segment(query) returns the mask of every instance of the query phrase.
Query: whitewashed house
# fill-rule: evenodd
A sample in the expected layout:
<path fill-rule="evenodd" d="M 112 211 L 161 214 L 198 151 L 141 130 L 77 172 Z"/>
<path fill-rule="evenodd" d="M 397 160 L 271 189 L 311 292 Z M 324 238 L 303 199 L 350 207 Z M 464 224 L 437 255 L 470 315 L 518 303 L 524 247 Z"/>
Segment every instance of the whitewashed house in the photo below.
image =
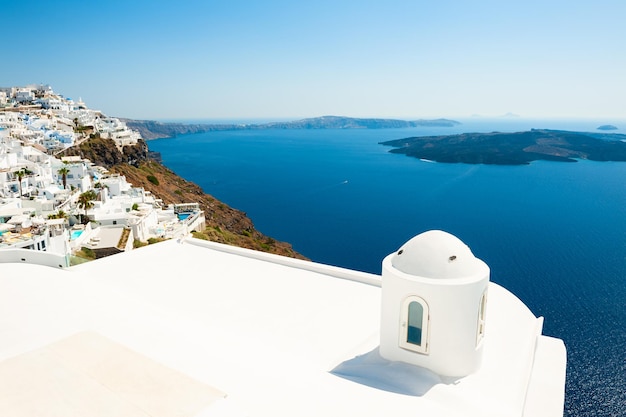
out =
<path fill-rule="evenodd" d="M 153 237 L 165 237 L 165 227 L 159 228 L 159 226 L 163 224 L 160 220 L 156 209 L 151 205 L 142 203 L 137 205 L 137 209 L 130 212 L 128 216 L 128 220 L 127 224 L 131 228 L 134 239 L 136 239 L 144 242 Z M 158 231 L 164 231 L 161 233 Z"/>
<path fill-rule="evenodd" d="M 103 118 L 96 120 L 96 127 L 102 138 L 113 140 L 119 148 L 124 146 L 136 144 L 141 137 L 138 132 L 136 132 L 128 128 L 125 123 L 116 118 Z"/>
<path fill-rule="evenodd" d="M 77 189 L 83 192 L 92 188 L 91 172 L 86 162 L 82 161 L 78 162 L 72 162 L 65 165 L 60 164 L 56 166 L 55 173 L 57 177 L 57 183 L 62 184 L 62 177 L 57 171 L 64 165 L 69 171 L 66 177 L 67 186 L 71 188 Z"/>
<path fill-rule="evenodd" d="M 35 99 L 35 95 L 32 89 L 26 88 L 21 88 L 16 91 L 14 97 L 18 103 L 24 104 L 33 102 Z"/>
<path fill-rule="evenodd" d="M 111 197 L 115 197 L 130 193 L 133 185 L 127 182 L 125 176 L 117 174 L 112 174 L 108 176 L 99 180 L 100 184 L 108 189 L 107 195 Z"/>

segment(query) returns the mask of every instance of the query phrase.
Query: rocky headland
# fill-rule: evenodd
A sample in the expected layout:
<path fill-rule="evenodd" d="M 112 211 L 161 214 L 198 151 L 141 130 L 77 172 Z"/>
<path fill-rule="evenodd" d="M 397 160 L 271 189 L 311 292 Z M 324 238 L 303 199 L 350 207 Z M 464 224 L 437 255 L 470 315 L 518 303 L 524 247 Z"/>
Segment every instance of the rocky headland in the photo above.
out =
<path fill-rule="evenodd" d="M 139 132 L 144 139 L 148 140 L 152 139 L 173 137 L 184 134 L 201 133 L 211 131 L 257 130 L 274 129 L 376 129 L 401 128 L 423 126 L 452 127 L 461 123 L 457 121 L 448 119 L 422 119 L 409 121 L 405 120 L 372 118 L 356 118 L 337 116 L 324 116 L 285 122 L 275 122 L 260 124 L 193 124 L 160 122 L 151 120 L 143 120 L 121 119 L 128 127 Z"/>
<path fill-rule="evenodd" d="M 545 160 L 567 162 L 576 162 L 577 158 L 599 161 L 626 161 L 626 135 L 620 134 L 590 133 L 540 129 L 533 129 L 525 132 L 507 133 L 496 132 L 486 133 L 468 133 L 444 136 L 413 137 L 382 142 L 381 144 L 394 147 L 390 152 L 438 162 L 451 163 L 514 165 L 528 164 L 535 160 Z"/>

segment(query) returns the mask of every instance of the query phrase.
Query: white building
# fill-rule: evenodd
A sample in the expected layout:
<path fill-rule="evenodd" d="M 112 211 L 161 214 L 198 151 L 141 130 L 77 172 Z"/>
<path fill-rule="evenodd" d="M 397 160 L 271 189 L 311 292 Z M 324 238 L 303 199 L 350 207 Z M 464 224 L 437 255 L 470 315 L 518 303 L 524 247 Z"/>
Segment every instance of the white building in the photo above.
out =
<path fill-rule="evenodd" d="M 92 180 L 102 179 L 98 197 L 87 214 L 93 223 L 94 230 L 89 229 L 82 236 L 84 241 L 90 234 L 97 238 L 98 226 L 131 229 L 134 233 L 125 249 L 132 249 L 133 238 L 146 240 L 152 237 L 174 238 L 188 235 L 190 231 L 203 229 L 205 221 L 202 211 L 198 210 L 181 222 L 173 211 L 162 210 L 162 202 L 141 188 L 135 188 L 120 176 L 106 176 L 106 170 L 78 157 L 63 157 L 65 164 L 47 153 L 74 145 L 76 140 L 101 129 L 102 137 L 112 139 L 118 147 L 135 144 L 140 138 L 138 133 L 130 130 L 120 119 L 104 117 L 100 112 L 88 109 L 82 101 L 75 103 L 70 99 L 54 94 L 51 88 L 45 85 L 32 85 L 21 88 L 0 88 L 0 92 L 5 96 L 18 97 L 20 102 L 28 104 L 32 102 L 44 108 L 23 108 L 17 112 L 0 112 L 0 209 L 13 208 L 17 210 L 13 215 L 20 215 L 25 210 L 41 218 L 47 218 L 62 211 L 70 216 L 69 223 L 74 224 L 84 211 L 78 208 L 77 200 L 80 194 L 93 188 Z M 40 239 L 27 230 L 23 233 L 5 232 L 3 248 L 30 248 L 45 252 L 51 247 L 65 255 L 68 249 L 67 240 L 71 236 L 60 231 L 69 224 L 54 224 L 54 239 L 32 243 L 33 239 Z M 59 169 L 63 167 L 68 169 L 65 188 Z M 56 259 L 50 264 L 67 266 L 67 262 Z M 78 248 L 82 239 L 73 239 L 71 247 Z M 23 259 L 30 259 L 35 255 L 39 261 L 46 257 L 30 254 Z M 66 240 L 63 244 L 53 243 L 62 238 Z M 1 227 L 16 228 L 9 225 Z M 140 210 L 134 210 L 136 204 Z"/>
<path fill-rule="evenodd" d="M 59 98 L 54 96 L 49 96 L 34 100 L 35 104 L 40 104 L 44 109 L 48 109 L 64 111 L 70 110 L 68 104 Z"/>
<path fill-rule="evenodd" d="M 44 146 L 49 149 L 54 149 L 57 147 L 65 148 L 70 147 L 74 144 L 76 136 L 73 132 L 67 132 L 52 130 L 45 132 L 44 141 Z M 56 144 L 56 147 L 46 146 L 48 143 L 52 144 Z"/>
<path fill-rule="evenodd" d="M 98 132 L 100 132 L 102 138 L 113 140 L 119 148 L 130 145 L 136 144 L 141 137 L 139 133 L 128 128 L 125 123 L 116 118 L 107 118 L 96 119 L 96 128 Z"/>
<path fill-rule="evenodd" d="M 115 197 L 131 193 L 132 188 L 132 184 L 127 182 L 125 176 L 117 174 L 111 174 L 106 177 L 99 180 L 100 184 L 108 189 L 108 196 Z"/>
<path fill-rule="evenodd" d="M 159 215 L 152 205 L 145 204 L 141 204 L 137 205 L 137 209 L 130 212 L 127 218 L 127 224 L 131 229 L 133 238 L 138 240 L 144 242 L 153 237 L 164 237 L 164 233 L 160 234 L 157 230 L 159 227 Z"/>
<path fill-rule="evenodd" d="M 0 114 L 0 128 L 9 129 L 9 130 L 20 125 L 21 125 L 20 115 L 16 113 L 10 112 L 4 112 Z"/>
<path fill-rule="evenodd" d="M 94 207 L 89 210 L 89 219 L 99 226 L 128 226 L 132 231 L 133 238 L 143 241 L 156 237 L 167 238 L 177 238 L 188 235 L 193 230 L 204 230 L 206 222 L 203 211 L 201 211 L 197 203 L 180 204 L 166 209 L 162 208 L 160 202 L 156 200 L 152 194 L 127 182 L 125 176 L 114 174 L 99 179 L 98 199 L 94 203 Z M 181 211 L 185 211 L 184 219 L 179 218 Z"/>
<path fill-rule="evenodd" d="M 30 89 L 26 88 L 22 88 L 15 92 L 15 98 L 18 103 L 28 103 L 32 102 L 35 98 L 34 92 Z"/>
<path fill-rule="evenodd" d="M 17 88 L 15 87 L 0 87 L 0 92 L 3 92 L 8 98 L 12 98 L 17 90 Z"/>
<path fill-rule="evenodd" d="M 64 225 L 66 221 L 65 219 L 55 220 L 45 220 L 40 216 L 35 216 L 35 209 L 20 205 L 18 200 L 16 205 L 0 204 L 0 250 L 1 256 L 10 259 L 19 259 L 24 262 L 37 262 L 42 260 L 48 264 L 61 268 L 69 267 L 69 245 Z M 33 256 L 32 252 L 41 252 Z"/>
<path fill-rule="evenodd" d="M 483 262 L 475 258 L 469 248 L 454 236 L 440 231 L 431 231 L 417 236 L 403 246 L 398 252 L 388 256 L 383 262 L 383 294 L 380 353 L 385 358 L 394 361 L 400 361 L 430 369 L 440 375 L 451 377 L 466 376 L 478 370 L 482 361 L 489 268 Z M 397 326 L 387 325 L 398 317 L 402 317 Z"/>
<path fill-rule="evenodd" d="M 66 180 L 67 186 L 84 192 L 92 188 L 91 170 L 86 162 L 82 160 L 78 161 L 73 161 L 64 165 L 58 164 L 54 172 L 57 179 L 57 183 L 62 184 L 62 176 L 57 172 L 63 165 L 70 171 L 66 176 Z"/>
<path fill-rule="evenodd" d="M 461 286 L 484 282 L 485 266 L 452 237 L 435 234 L 408 243 L 383 262 L 383 277 L 192 239 L 177 242 L 172 240 L 65 269 L 28 264 L 5 255 L 0 284 L 0 414 L 9 416 L 46 415 L 133 416 L 384 416 L 388 415 L 441 416 L 520 417 L 562 416 L 563 410 L 566 355 L 562 341 L 540 335 L 540 322 L 516 296 L 494 283 L 487 283 L 488 299 L 484 306 L 481 362 L 466 375 L 446 376 L 436 371 L 440 349 L 447 350 L 436 340 L 455 325 L 450 308 L 472 309 L 469 332 L 477 337 L 480 313 L 473 290 L 453 290 L 448 300 L 433 287 Z M 405 287 L 409 297 L 419 297 L 429 306 L 429 348 L 424 352 L 408 349 L 408 354 L 433 357 L 434 364 L 414 365 L 411 360 L 391 360 L 381 356 L 386 327 L 401 329 L 403 320 L 415 321 L 402 314 L 387 314 L 389 310 L 402 311 L 402 302 L 386 295 L 403 293 Z M 426 259 L 417 250 L 431 247 L 427 253 L 452 265 Z M 388 273 L 397 274 L 401 281 L 387 283 Z M 389 342 L 401 348 L 401 338 Z M 461 334 L 459 351 L 466 338 Z"/>
<path fill-rule="evenodd" d="M 79 109 L 72 112 L 71 116 L 77 119 L 79 126 L 94 126 L 96 123 L 96 114 L 94 111 L 86 109 L 81 109 L 79 104 Z"/>
<path fill-rule="evenodd" d="M 89 218 L 94 222 L 101 226 L 128 225 L 130 213 L 134 204 L 144 203 L 143 189 L 137 188 L 133 188 L 131 184 L 127 182 L 124 176 L 116 174 L 98 179 L 97 200 L 93 202 L 94 206 L 89 212 Z"/>

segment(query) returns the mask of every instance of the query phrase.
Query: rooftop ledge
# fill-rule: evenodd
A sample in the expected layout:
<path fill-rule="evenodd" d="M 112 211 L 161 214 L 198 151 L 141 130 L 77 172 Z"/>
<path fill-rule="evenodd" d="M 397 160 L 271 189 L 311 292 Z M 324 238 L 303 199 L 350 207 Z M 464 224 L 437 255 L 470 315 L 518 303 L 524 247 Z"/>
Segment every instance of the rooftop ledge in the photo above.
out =
<path fill-rule="evenodd" d="M 179 240 L 179 243 L 186 243 L 201 247 L 254 259 L 294 268 L 305 271 L 315 272 L 337 278 L 344 279 L 378 287 L 381 287 L 382 283 L 381 276 L 369 273 L 308 261 L 297 259 L 249 249 L 189 237 L 185 239 Z"/>

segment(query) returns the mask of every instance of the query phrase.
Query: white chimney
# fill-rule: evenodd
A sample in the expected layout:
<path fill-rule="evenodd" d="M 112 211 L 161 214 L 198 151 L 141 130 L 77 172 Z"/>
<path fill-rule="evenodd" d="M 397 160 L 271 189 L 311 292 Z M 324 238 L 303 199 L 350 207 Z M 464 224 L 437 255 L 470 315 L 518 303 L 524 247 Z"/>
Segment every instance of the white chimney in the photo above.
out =
<path fill-rule="evenodd" d="M 397 252 L 389 255 L 382 262 L 382 298 L 380 355 L 390 361 L 399 361 L 423 367 L 443 376 L 462 377 L 474 372 L 480 367 L 482 356 L 482 341 L 485 329 L 485 315 L 487 291 L 489 279 L 489 268 L 484 262 L 476 258 L 465 244 L 453 235 L 442 231 L 428 231 L 413 238 L 402 246 Z"/>

